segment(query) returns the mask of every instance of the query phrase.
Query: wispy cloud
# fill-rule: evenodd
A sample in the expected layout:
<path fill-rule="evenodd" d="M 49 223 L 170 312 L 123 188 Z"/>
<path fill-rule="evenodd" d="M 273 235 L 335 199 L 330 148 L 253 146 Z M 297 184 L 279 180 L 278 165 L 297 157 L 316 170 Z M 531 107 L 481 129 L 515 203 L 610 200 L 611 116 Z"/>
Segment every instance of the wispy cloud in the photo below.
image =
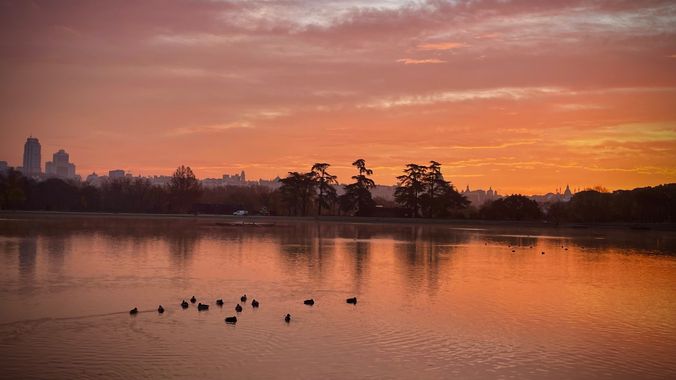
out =
<path fill-rule="evenodd" d="M 398 59 L 397 62 L 403 63 L 406 65 L 410 65 L 429 64 L 434 64 L 445 63 L 446 61 L 439 59 L 419 59 L 405 58 L 401 58 L 403 59 Z"/>
<path fill-rule="evenodd" d="M 171 129 L 167 135 L 170 136 L 182 136 L 196 134 L 210 134 L 219 133 L 234 129 L 253 128 L 253 125 L 247 121 L 242 122 L 237 122 L 222 124 L 199 125 L 195 126 L 180 127 Z"/>
<path fill-rule="evenodd" d="M 366 104 L 365 107 L 370 108 L 388 108 L 402 106 L 409 106 L 424 105 L 447 102 L 458 102 L 476 100 L 499 99 L 512 99 L 516 100 L 530 97 L 560 94 L 565 93 L 564 89 L 556 87 L 504 87 L 500 88 L 482 89 L 457 90 L 418 95 L 412 95 L 381 99 Z"/>
<path fill-rule="evenodd" d="M 418 45 L 417 47 L 419 50 L 430 51 L 442 51 L 467 47 L 470 46 L 466 44 L 458 42 L 440 42 L 438 43 L 427 43 Z"/>

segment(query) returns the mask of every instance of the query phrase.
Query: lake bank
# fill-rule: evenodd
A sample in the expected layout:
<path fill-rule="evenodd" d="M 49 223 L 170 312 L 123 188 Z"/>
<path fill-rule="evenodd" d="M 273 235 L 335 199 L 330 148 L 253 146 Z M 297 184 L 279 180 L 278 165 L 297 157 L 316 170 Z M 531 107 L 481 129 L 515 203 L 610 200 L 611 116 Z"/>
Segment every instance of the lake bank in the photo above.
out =
<path fill-rule="evenodd" d="M 450 226 L 459 228 L 480 226 L 491 227 L 511 227 L 583 230 L 594 229 L 643 231 L 641 230 L 670 231 L 676 232 L 676 223 L 564 223 L 556 224 L 543 221 L 482 220 L 410 218 L 337 216 L 309 216 L 305 217 L 295 216 L 242 216 L 211 214 L 166 214 L 132 213 L 78 212 L 48 211 L 22 211 L 0 210 L 0 218 L 38 216 L 47 218 L 56 217 L 87 217 L 110 218 L 153 219 L 190 219 L 235 224 L 273 224 L 294 222 L 313 223 L 317 222 L 328 223 L 373 224 L 405 224 Z"/>

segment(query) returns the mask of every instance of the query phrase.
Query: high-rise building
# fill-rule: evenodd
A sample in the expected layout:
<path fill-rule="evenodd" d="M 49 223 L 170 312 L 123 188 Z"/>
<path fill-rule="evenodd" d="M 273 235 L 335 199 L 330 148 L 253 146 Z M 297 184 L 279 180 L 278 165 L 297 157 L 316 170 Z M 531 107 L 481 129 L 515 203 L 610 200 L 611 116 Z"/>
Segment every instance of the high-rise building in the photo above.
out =
<path fill-rule="evenodd" d="M 5 161 L 0 161 L 0 174 L 4 173 L 4 172 L 8 171 L 9 168 L 7 162 Z"/>
<path fill-rule="evenodd" d="M 69 154 L 64 151 L 66 150 L 60 149 L 59 151 L 53 154 L 53 160 L 46 162 L 45 171 L 46 175 L 66 179 L 71 179 L 75 178 L 75 165 L 69 162 Z"/>
<path fill-rule="evenodd" d="M 120 169 L 115 169 L 117 170 L 110 170 L 109 173 L 108 177 L 112 180 L 116 179 L 120 179 L 125 177 L 125 171 Z"/>
<path fill-rule="evenodd" d="M 23 163 L 23 174 L 28 177 L 34 177 L 42 175 L 41 168 L 41 146 L 38 139 L 31 136 L 27 140 L 24 146 Z"/>

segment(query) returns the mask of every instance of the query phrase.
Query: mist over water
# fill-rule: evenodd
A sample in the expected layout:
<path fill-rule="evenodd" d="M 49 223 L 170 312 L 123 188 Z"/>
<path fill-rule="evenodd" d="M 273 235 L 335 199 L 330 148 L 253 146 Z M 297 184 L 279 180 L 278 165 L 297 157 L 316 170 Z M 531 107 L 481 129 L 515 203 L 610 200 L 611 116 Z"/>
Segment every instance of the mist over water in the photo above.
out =
<path fill-rule="evenodd" d="M 676 232 L 532 229 L 515 227 L 345 224 L 280 222 L 271 227 L 227 227 L 206 219 L 4 217 L 0 223 L 0 372 L 7 378 L 228 378 L 442 378 L 597 379 L 675 378 L 676 370 Z M 199 302 L 211 304 L 208 311 L 197 312 L 195 304 L 183 311 L 179 303 L 195 295 Z M 249 296 L 242 313 L 236 314 L 234 308 L 243 293 Z M 237 325 L 224 324 L 224 317 L 238 315 Z M 345 304 L 346 297 L 357 296 L 357 305 Z M 315 298 L 315 306 L 302 305 L 306 298 Z M 250 306 L 254 297 L 262 305 L 256 310 Z M 135 306 L 141 311 L 134 317 L 127 312 Z M 214 303 L 220 297 L 226 302 L 222 309 Z M 160 315 L 155 311 L 160 303 L 167 311 Z M 293 316 L 288 325 L 283 319 L 287 312 Z"/>

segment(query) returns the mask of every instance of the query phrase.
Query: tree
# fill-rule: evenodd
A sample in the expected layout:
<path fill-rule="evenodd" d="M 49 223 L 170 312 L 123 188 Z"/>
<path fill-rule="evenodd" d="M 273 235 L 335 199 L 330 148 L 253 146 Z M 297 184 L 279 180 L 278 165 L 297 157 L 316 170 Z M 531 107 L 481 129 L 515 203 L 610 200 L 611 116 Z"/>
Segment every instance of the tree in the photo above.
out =
<path fill-rule="evenodd" d="M 412 164 L 407 164 L 404 170 L 404 174 L 397 177 L 398 183 L 394 194 L 396 202 L 402 206 L 409 209 L 412 213 L 412 217 L 416 217 L 419 216 L 421 209 L 421 196 L 425 189 L 424 177 L 425 178 L 426 167 L 411 163 Z"/>
<path fill-rule="evenodd" d="M 542 218 L 542 213 L 536 201 L 532 200 L 525 196 L 521 195 L 510 195 L 510 196 L 492 201 L 481 206 L 480 213 L 481 217 L 485 219 L 502 220 L 538 220 Z"/>
<path fill-rule="evenodd" d="M 320 217 L 322 213 L 322 208 L 326 208 L 329 209 L 335 202 L 337 198 L 336 194 L 336 190 L 333 185 L 337 184 L 337 176 L 329 174 L 327 170 L 330 164 L 326 163 L 315 163 L 312 167 L 310 172 L 314 174 L 314 178 L 317 183 L 318 194 L 317 199 L 317 212 Z"/>
<path fill-rule="evenodd" d="M 282 185 L 279 190 L 282 197 L 289 210 L 289 214 L 294 215 L 306 216 L 310 204 L 316 194 L 316 186 L 315 175 L 312 171 L 308 173 L 290 172 L 286 178 L 281 179 Z"/>
<path fill-rule="evenodd" d="M 18 171 L 11 168 L 4 173 L 4 175 L 0 173 L 0 209 L 21 209 L 24 205 L 27 199 L 27 190 L 29 189 L 31 180 L 25 177 Z"/>
<path fill-rule="evenodd" d="M 427 217 L 440 217 L 447 216 L 451 210 L 466 208 L 470 202 L 462 195 L 454 189 L 450 181 L 445 180 L 441 170 L 441 164 L 435 161 L 430 161 L 430 165 L 426 168 L 424 176 L 424 183 L 427 191 L 421 197 L 422 199 L 423 211 Z"/>
<path fill-rule="evenodd" d="M 185 212 L 189 211 L 193 204 L 197 201 L 201 194 L 202 190 L 200 183 L 196 178 L 190 167 L 187 167 L 182 165 L 177 168 L 172 177 L 169 184 L 169 189 L 171 197 L 173 209 L 180 212 Z"/>
<path fill-rule="evenodd" d="M 345 212 L 352 213 L 359 216 L 363 216 L 368 215 L 375 206 L 370 190 L 376 186 L 374 181 L 367 177 L 373 174 L 372 170 L 367 168 L 364 159 L 358 159 L 351 164 L 357 168 L 359 174 L 351 177 L 356 182 L 343 186 L 345 192 L 340 198 L 341 209 Z"/>

